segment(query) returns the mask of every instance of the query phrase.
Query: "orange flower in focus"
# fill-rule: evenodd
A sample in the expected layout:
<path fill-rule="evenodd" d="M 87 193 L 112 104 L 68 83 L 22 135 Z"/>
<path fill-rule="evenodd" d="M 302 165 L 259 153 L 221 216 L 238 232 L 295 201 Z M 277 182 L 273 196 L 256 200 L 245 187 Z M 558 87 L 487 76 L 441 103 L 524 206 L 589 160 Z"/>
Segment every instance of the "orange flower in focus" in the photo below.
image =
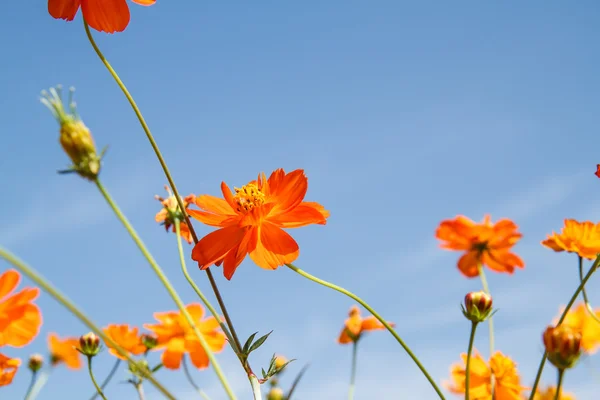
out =
<path fill-rule="evenodd" d="M 0 387 L 5 386 L 11 384 L 16 373 L 21 363 L 20 359 L 13 358 L 12 359 L 0 353 Z"/>
<path fill-rule="evenodd" d="M 142 342 L 141 337 L 138 333 L 138 328 L 134 327 L 130 328 L 128 324 L 111 324 L 103 329 L 104 333 L 125 350 L 131 354 L 136 355 L 142 354 L 146 351 L 146 347 Z M 109 353 L 122 360 L 126 360 L 126 358 L 122 356 L 107 342 L 104 342 L 109 349 Z"/>
<path fill-rule="evenodd" d="M 171 192 L 169 187 L 165 186 L 165 188 L 169 196 L 165 199 L 159 196 L 155 196 L 156 199 L 160 201 L 164 208 L 156 214 L 155 221 L 164 224 L 167 231 L 171 228 L 173 232 L 176 232 L 175 225 L 175 218 L 179 219 L 180 223 L 180 236 L 189 243 L 192 243 L 192 237 L 190 231 L 183 214 L 180 210 L 176 198 Z M 186 212 L 188 212 L 187 206 L 195 201 L 196 197 L 193 195 L 187 195 L 182 201 L 184 205 Z"/>
<path fill-rule="evenodd" d="M 553 232 L 552 235 L 548 235 L 547 239 L 541 242 L 542 245 L 551 249 L 557 252 L 565 251 L 578 254 L 581 258 L 595 259 L 600 250 L 600 224 L 595 224 L 589 221 L 581 222 L 571 219 L 565 219 L 563 227 L 560 234 Z"/>
<path fill-rule="evenodd" d="M 329 214 L 319 203 L 303 201 L 309 185 L 303 170 L 299 169 L 286 174 L 283 169 L 278 169 L 271 174 L 267 181 L 265 174 L 259 174 L 258 179 L 238 188 L 232 193 L 226 183 L 222 181 L 221 188 L 224 199 L 208 195 L 197 196 L 195 204 L 204 211 L 188 210 L 191 216 L 208 225 L 222 228 L 207 235 L 196 244 L 192 252 L 192 259 L 198 262 L 202 270 L 214 264 L 224 266 L 224 274 L 228 281 L 247 254 L 260 267 L 273 270 L 285 264 L 295 261 L 299 254 L 299 247 L 293 238 L 281 228 L 296 228 L 312 224 L 325 224 Z"/>
<path fill-rule="evenodd" d="M 38 335 L 42 320 L 42 316 L 38 306 L 32 302 L 39 296 L 39 288 L 25 288 L 17 293 L 12 294 L 18 285 L 20 280 L 20 274 L 16 271 L 11 269 L 0 275 L 0 346 L 6 346 L 21 347 L 27 345 Z"/>
<path fill-rule="evenodd" d="M 206 369 L 209 365 L 209 360 L 194 332 L 180 312 L 174 311 L 153 314 L 159 324 L 145 324 L 144 327 L 155 334 L 158 343 L 155 349 L 165 349 L 161 356 L 161 360 L 164 366 L 169 369 L 178 369 L 185 353 L 189 354 L 193 365 L 200 369 Z M 219 321 L 212 316 L 202 319 L 204 315 L 204 308 L 199 304 L 189 304 L 186 308 L 192 319 L 213 352 L 218 353 L 224 348 L 226 341 L 225 335 L 220 329 Z"/>
<path fill-rule="evenodd" d="M 492 400 L 492 382 L 491 378 L 493 375 L 495 382 L 495 395 L 494 400 L 522 400 L 522 392 L 527 389 L 520 385 L 520 378 L 516 368 L 516 364 L 510 358 L 505 356 L 500 352 L 496 352 L 490 359 L 488 365 L 476 351 L 474 351 L 471 359 L 470 372 L 470 399 L 475 400 Z M 451 367 L 451 376 L 452 382 L 444 384 L 449 391 L 458 394 L 465 394 L 465 373 L 467 354 L 461 354 L 462 362 L 456 364 Z"/>
<path fill-rule="evenodd" d="M 361 310 L 355 305 L 350 308 L 349 317 L 345 322 L 345 324 L 337 340 L 338 344 L 346 344 L 355 342 L 359 340 L 363 332 L 369 331 L 386 329 L 384 325 L 379 320 L 373 316 L 369 316 L 365 318 L 361 318 Z M 388 323 L 393 327 L 395 323 Z"/>
<path fill-rule="evenodd" d="M 543 390 L 538 390 L 535 396 L 534 396 L 533 400 L 555 400 L 556 390 L 556 386 L 549 386 Z M 565 393 L 562 389 L 560 396 L 558 400 L 576 400 L 575 396 L 569 393 Z"/>
<path fill-rule="evenodd" d="M 596 352 L 600 345 L 600 323 L 591 316 L 586 308 L 586 304 L 582 302 L 575 307 L 570 309 L 563 321 L 562 325 L 566 325 L 582 335 L 581 348 L 585 353 L 592 354 Z M 597 317 L 600 317 L 600 308 L 593 311 Z M 552 321 L 555 326 L 558 322 L 559 318 L 557 317 Z M 560 315 L 564 311 L 564 307 L 561 308 Z"/>
<path fill-rule="evenodd" d="M 56 366 L 61 363 L 65 363 L 69 369 L 80 369 L 82 365 L 81 354 L 75 349 L 79 347 L 79 339 L 72 337 L 61 339 L 55 334 L 51 333 L 48 337 L 48 343 L 51 361 L 52 366 Z"/>
<path fill-rule="evenodd" d="M 518 231 L 518 227 L 512 220 L 502 219 L 494 224 L 491 223 L 490 216 L 486 215 L 483 221 L 478 224 L 464 216 L 458 216 L 454 219 L 442 221 L 436 231 L 435 237 L 443 242 L 440 247 L 449 250 L 455 250 L 465 252 L 458 262 L 458 268 L 465 276 L 470 278 L 478 276 L 479 272 L 478 267 L 484 264 L 494 271 L 512 274 L 516 267 L 523 268 L 525 264 L 520 257 L 510 251 L 522 236 Z"/>
<path fill-rule="evenodd" d="M 81 5 L 83 17 L 88 24 L 93 28 L 99 31 L 109 33 L 122 32 L 127 26 L 130 19 L 130 12 L 126 0 L 48 0 L 48 10 L 51 16 L 57 19 L 72 21 Z M 131 0 L 136 3 L 145 6 L 149 6 L 155 3 L 157 0 Z"/>

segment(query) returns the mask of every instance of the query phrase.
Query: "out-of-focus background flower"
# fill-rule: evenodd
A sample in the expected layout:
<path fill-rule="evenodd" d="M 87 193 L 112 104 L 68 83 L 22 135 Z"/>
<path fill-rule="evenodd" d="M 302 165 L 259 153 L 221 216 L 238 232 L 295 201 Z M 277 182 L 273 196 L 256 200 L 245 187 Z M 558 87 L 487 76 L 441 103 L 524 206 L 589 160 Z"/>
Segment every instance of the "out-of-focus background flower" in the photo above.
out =
<path fill-rule="evenodd" d="M 566 3 L 504 1 L 469 4 L 383 1 L 376 3 L 331 0 L 305 3 L 224 3 L 159 1 L 152 7 L 131 7 L 132 20 L 126 32 L 110 36 L 95 32 L 98 43 L 137 99 L 183 193 L 218 194 L 221 180 L 238 187 L 265 170 L 304 168 L 309 178 L 308 201 L 318 201 L 331 211 L 327 226 L 313 226 L 293 232 L 302 250 L 296 264 L 322 278 L 331 280 L 363 296 L 387 319 L 397 323 L 397 329 L 439 382 L 448 378 L 450 367 L 466 349 L 470 326 L 458 307 L 466 292 L 480 289 L 479 279 L 466 280 L 456 269 L 457 253 L 440 250 L 433 234 L 440 221 L 462 213 L 479 222 L 485 213 L 515 220 L 524 236 L 515 249 L 527 266 L 512 276 L 487 272 L 495 307 L 496 347 L 516 361 L 525 386 L 532 383 L 543 349 L 540 335 L 578 285 L 576 255 L 554 252 L 539 245 L 547 234 L 562 227 L 564 218 L 600 221 L 600 182 L 593 174 L 598 160 L 600 86 L 598 42 L 600 6 L 595 0 Z M 39 91 L 59 83 L 75 86 L 79 113 L 93 132 L 98 148 L 110 145 L 101 177 L 189 304 L 197 299 L 180 273 L 175 238 L 153 222 L 166 180 L 129 105 L 88 44 L 79 15 L 72 24 L 50 18 L 44 1 L 7 3 L 0 26 L 0 120 L 0 185 L 3 189 L 0 211 L 0 243 L 15 251 L 62 289 L 100 323 L 152 323 L 152 312 L 176 309 L 167 294 L 93 186 L 80 178 L 55 173 L 69 164 L 59 145 L 56 121 L 38 101 Z M 236 327 L 243 339 L 255 332 L 275 331 L 251 359 L 254 367 L 266 366 L 273 352 L 297 359 L 280 378 L 285 389 L 305 362 L 312 363 L 296 393 L 298 399 L 346 399 L 351 351 L 335 342 L 352 301 L 301 278 L 289 270 L 265 271 L 246 259 L 229 283 L 214 269 Z M 435 393 L 391 336 L 381 331 L 361 343 L 355 398 L 397 398 L 436 399 Z M 34 352 L 46 353 L 46 335 L 53 330 L 62 336 L 78 336 L 89 331 L 44 293 L 37 302 L 45 315 L 41 335 L 25 349 L 4 349 L 2 353 L 27 359 Z M 85 371 L 55 370 L 38 399 L 80 400 L 94 392 Z M 594 398 L 600 378 L 600 358 L 591 355 L 565 377 L 564 389 L 585 400 Z M 249 384 L 230 349 L 218 356 L 240 398 L 248 398 Z M 163 370 L 157 376 L 182 399 L 196 398 L 182 373 Z M 213 400 L 225 397 L 211 369 L 193 374 Z M 24 364 L 12 385 L 1 389 L 3 398 L 21 398 L 30 380 Z M 110 399 L 132 399 L 133 388 L 116 382 L 128 379 L 123 370 L 106 392 Z M 93 362 L 100 381 L 114 363 L 107 351 Z M 476 348 L 487 358 L 487 325 L 479 330 Z M 593 277 L 588 290 L 592 302 L 600 305 L 599 282 Z M 210 291 L 203 272 L 196 271 L 190 259 L 189 266 L 202 289 Z M 547 364 L 542 383 L 554 383 L 555 371 Z M 147 384 L 148 398 L 159 399 L 157 392 Z M 210 229 L 196 223 L 201 235 Z"/>

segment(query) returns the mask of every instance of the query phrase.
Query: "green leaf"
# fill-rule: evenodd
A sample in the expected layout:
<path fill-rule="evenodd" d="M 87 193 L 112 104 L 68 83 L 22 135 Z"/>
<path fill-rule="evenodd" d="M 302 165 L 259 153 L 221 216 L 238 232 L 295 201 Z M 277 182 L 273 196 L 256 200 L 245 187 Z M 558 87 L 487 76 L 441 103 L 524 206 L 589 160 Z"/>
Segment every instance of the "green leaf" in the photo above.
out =
<path fill-rule="evenodd" d="M 248 348 L 249 348 L 258 332 L 255 332 L 248 338 L 243 347 L 242 352 L 245 354 L 249 354 Z"/>
<path fill-rule="evenodd" d="M 272 331 L 267 334 L 263 336 L 256 340 L 252 346 L 248 349 L 247 354 L 249 354 L 260 347 L 266 340 L 273 331 Z"/>

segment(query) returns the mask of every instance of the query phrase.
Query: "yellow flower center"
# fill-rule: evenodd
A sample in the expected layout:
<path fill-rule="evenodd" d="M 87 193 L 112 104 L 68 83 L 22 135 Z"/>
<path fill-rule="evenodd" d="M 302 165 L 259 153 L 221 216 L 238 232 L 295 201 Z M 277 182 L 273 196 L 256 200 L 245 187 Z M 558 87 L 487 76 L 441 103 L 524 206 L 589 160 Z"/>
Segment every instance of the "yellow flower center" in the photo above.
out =
<path fill-rule="evenodd" d="M 234 188 L 236 193 L 233 198 L 234 202 L 237 206 L 236 210 L 239 212 L 246 213 L 250 212 L 251 210 L 264 204 L 265 200 L 265 196 L 260 190 L 256 184 L 250 183 L 248 184 L 241 187 L 243 188 Z"/>

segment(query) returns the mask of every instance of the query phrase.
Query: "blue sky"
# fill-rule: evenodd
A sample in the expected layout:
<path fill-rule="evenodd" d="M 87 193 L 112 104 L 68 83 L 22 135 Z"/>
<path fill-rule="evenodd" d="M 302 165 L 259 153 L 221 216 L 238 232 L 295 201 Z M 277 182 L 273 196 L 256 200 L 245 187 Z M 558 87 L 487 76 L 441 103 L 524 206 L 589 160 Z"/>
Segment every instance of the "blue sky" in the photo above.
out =
<path fill-rule="evenodd" d="M 332 0 L 325 2 L 159 2 L 149 9 L 131 3 L 132 21 L 126 32 L 114 35 L 95 34 L 99 44 L 137 99 L 183 194 L 219 194 L 219 183 L 240 186 L 264 170 L 305 168 L 310 184 L 307 199 L 324 204 L 332 212 L 327 225 L 292 230 L 302 249 L 296 265 L 362 295 L 390 321 L 439 382 L 447 379 L 450 366 L 466 349 L 469 327 L 458 309 L 465 292 L 480 289 L 480 281 L 464 279 L 456 270 L 457 254 L 439 250 L 433 234 L 439 221 L 461 213 L 479 221 L 485 213 L 515 219 L 525 237 L 515 248 L 527 265 L 512 276 L 487 273 L 496 306 L 496 347 L 516 359 L 525 384 L 531 384 L 542 352 L 540 334 L 577 286 L 576 258 L 554 253 L 538 245 L 547 233 L 561 228 L 564 217 L 600 221 L 600 182 L 592 175 L 599 160 L 596 145 L 600 101 L 598 3 L 590 0 L 573 3 L 534 1 L 472 2 L 464 3 L 380 1 L 368 7 L 365 2 Z M 59 83 L 77 88 L 76 98 L 83 120 L 92 129 L 98 146 L 110 145 L 102 173 L 104 182 L 188 303 L 197 300 L 180 274 L 175 239 L 153 221 L 159 205 L 153 198 L 167 182 L 130 107 L 88 44 L 79 16 L 72 24 L 50 18 L 44 2 L 9 2 L 0 31 L 0 46 L 3 50 L 1 106 L 0 184 L 5 190 L 0 215 L 0 242 L 52 280 L 100 324 L 152 322 L 152 313 L 176 308 L 93 185 L 75 177 L 55 174 L 68 163 L 58 144 L 57 124 L 38 100 L 39 91 Z M 256 369 L 267 364 L 273 351 L 296 359 L 281 381 L 286 387 L 305 362 L 312 364 L 297 392 L 297 400 L 346 398 L 351 349 L 334 344 L 352 300 L 307 281 L 288 270 L 264 271 L 246 260 L 229 283 L 214 270 L 240 336 L 275 330 L 271 337 L 251 360 Z M 436 399 L 434 392 L 388 333 L 378 331 L 361 342 L 356 399 Z M 46 334 L 79 335 L 88 330 L 45 293 L 37 300 L 45 316 L 40 336 L 26 349 L 2 349 L 5 354 L 25 359 L 33 352 L 46 353 Z M 93 392 L 85 371 L 55 370 L 39 399 L 81 399 Z M 565 389 L 590 400 L 599 385 L 600 361 L 592 355 L 566 376 Z M 241 400 L 249 397 L 249 387 L 233 354 L 228 349 L 218 356 Z M 157 377 L 182 399 L 196 398 L 180 372 L 161 371 Z M 225 398 L 212 369 L 195 373 L 198 382 L 215 400 Z M 21 398 L 30 379 L 24 367 L 10 387 L 2 388 L 2 398 Z M 110 399 L 132 399 L 132 387 L 114 383 L 106 393 Z M 96 362 L 97 376 L 105 376 L 113 361 L 105 353 Z M 476 345 L 487 357 L 486 328 L 480 330 Z M 592 302 L 600 302 L 597 279 L 588 286 Z M 204 273 L 193 271 L 199 286 L 210 292 Z M 542 380 L 552 384 L 555 373 L 548 367 Z M 161 398 L 148 386 L 149 399 Z M 198 224 L 201 235 L 211 230 Z"/>

